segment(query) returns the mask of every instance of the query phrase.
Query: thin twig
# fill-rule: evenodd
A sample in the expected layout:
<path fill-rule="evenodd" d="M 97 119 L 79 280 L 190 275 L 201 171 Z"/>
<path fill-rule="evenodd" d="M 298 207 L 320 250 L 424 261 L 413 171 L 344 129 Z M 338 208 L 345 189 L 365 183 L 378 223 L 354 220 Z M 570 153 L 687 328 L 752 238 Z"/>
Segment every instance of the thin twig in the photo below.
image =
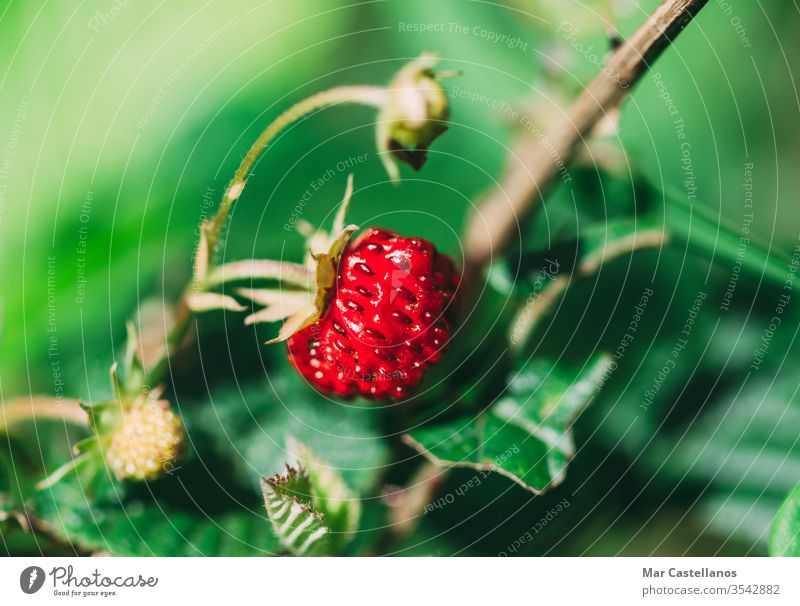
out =
<path fill-rule="evenodd" d="M 207 227 L 202 226 L 206 240 L 199 245 L 207 250 L 198 250 L 198 255 L 207 255 L 205 263 L 212 267 L 214 253 L 218 247 L 223 227 L 235 202 L 241 195 L 252 167 L 271 141 L 286 127 L 311 113 L 327 106 L 351 103 L 380 108 L 386 103 L 387 91 L 385 87 L 366 85 L 336 87 L 316 94 L 301 101 L 282 113 L 265 129 L 251 146 L 225 190 L 219 208 Z M 167 336 L 164 354 L 148 375 L 148 382 L 152 385 L 162 382 L 165 378 L 169 369 L 171 356 L 178 350 L 190 328 L 194 313 L 189 302 L 196 292 L 210 285 L 207 276 L 195 275 L 186 287 L 176 307 L 175 320 Z M 213 268 L 207 266 L 203 272 Z"/>
<path fill-rule="evenodd" d="M 258 158 L 274 137 L 290 124 L 314 111 L 330 105 L 348 103 L 355 103 L 380 108 L 386 103 L 387 92 L 385 87 L 365 85 L 357 86 L 341 86 L 318 93 L 299 102 L 278 116 L 261 134 L 248 151 L 226 189 L 218 212 L 212 220 L 208 236 L 209 240 L 208 246 L 211 250 L 215 249 L 223 226 L 228 216 L 231 206 L 241 194 L 250 171 Z"/>
<path fill-rule="evenodd" d="M 398 502 L 389 513 L 390 529 L 395 542 L 400 542 L 412 534 L 419 524 L 426 508 L 432 501 L 447 475 L 449 470 L 425 460 L 417 470 L 398 498 Z"/>
<path fill-rule="evenodd" d="M 567 113 L 551 124 L 542 137 L 536 139 L 529 137 L 522 142 L 506 168 L 506 172 L 500 184 L 490 192 L 470 218 L 466 226 L 465 243 L 467 280 L 472 281 L 490 260 L 508 245 L 519 224 L 542 198 L 556 176 L 571 159 L 579 143 L 583 142 L 600 120 L 612 110 L 619 106 L 643 74 L 708 1 L 706 0 L 664 0 L 643 25 L 624 43 L 611 54 L 605 68 L 586 88 Z"/>
<path fill-rule="evenodd" d="M 35 419 L 39 420 L 46 419 L 60 421 L 81 426 L 88 426 L 88 418 L 86 413 L 75 400 L 60 399 L 43 396 L 32 396 L 11 399 L 0 405 L 0 431 L 18 422 Z"/>

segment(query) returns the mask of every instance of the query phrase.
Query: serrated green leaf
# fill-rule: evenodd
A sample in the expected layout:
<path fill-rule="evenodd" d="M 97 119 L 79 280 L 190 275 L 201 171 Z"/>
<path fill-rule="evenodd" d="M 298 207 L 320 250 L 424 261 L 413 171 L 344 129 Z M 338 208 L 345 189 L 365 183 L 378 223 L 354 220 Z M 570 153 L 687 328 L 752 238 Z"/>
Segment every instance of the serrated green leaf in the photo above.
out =
<path fill-rule="evenodd" d="M 800 557 L 800 483 L 790 493 L 780 508 L 772 524 L 769 542 L 769 551 L 771 556 L 783 556 Z"/>
<path fill-rule="evenodd" d="M 222 511 L 207 511 L 200 507 L 170 505 L 153 494 L 154 487 L 149 487 L 145 495 L 131 496 L 129 487 L 106 474 L 91 488 L 82 483 L 78 475 L 69 476 L 37 494 L 34 503 L 35 516 L 48 528 L 48 535 L 71 543 L 80 549 L 92 553 L 106 553 L 117 556 L 251 556 L 276 554 L 281 549 L 270 528 L 269 522 L 257 506 L 247 507 L 240 503 L 234 508 Z"/>
<path fill-rule="evenodd" d="M 262 479 L 265 506 L 275 534 L 282 545 L 295 556 L 328 555 L 332 552 L 331 530 L 327 524 L 325 516 L 313 507 L 311 491 L 311 480 L 307 472 L 302 468 L 294 468 L 287 466 L 285 474 Z"/>
<path fill-rule="evenodd" d="M 358 527 L 361 510 L 360 502 L 356 495 L 351 492 L 336 469 L 320 459 L 310 448 L 292 437 L 287 439 L 287 449 L 297 462 L 307 473 L 310 484 L 311 502 L 314 508 L 322 514 L 331 532 L 332 543 L 337 547 L 350 539 Z"/>
<path fill-rule="evenodd" d="M 271 491 L 282 497 L 300 500 L 305 503 L 311 503 L 311 480 L 306 470 L 300 467 L 295 468 L 286 465 L 286 472 L 282 475 L 277 474 L 270 478 L 262 478 L 262 486 L 266 483 L 270 486 Z"/>
<path fill-rule="evenodd" d="M 528 490 L 538 493 L 563 481 L 568 463 L 575 451 L 570 426 L 597 393 L 611 362 L 608 356 L 600 355 L 577 371 L 568 371 L 555 364 L 541 360 L 527 364 L 510 381 L 506 395 L 477 417 L 461 419 L 442 425 L 417 430 L 405 435 L 404 440 L 432 461 L 442 466 L 467 467 L 483 472 L 497 472 L 510 478 Z"/>

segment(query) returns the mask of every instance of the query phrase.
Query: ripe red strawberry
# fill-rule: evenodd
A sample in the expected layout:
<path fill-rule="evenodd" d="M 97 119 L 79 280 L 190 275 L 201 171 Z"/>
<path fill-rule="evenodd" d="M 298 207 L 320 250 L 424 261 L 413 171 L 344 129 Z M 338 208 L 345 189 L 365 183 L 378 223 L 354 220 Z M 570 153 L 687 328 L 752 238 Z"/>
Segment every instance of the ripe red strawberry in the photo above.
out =
<path fill-rule="evenodd" d="M 427 367 L 440 359 L 451 334 L 455 314 L 454 300 L 460 279 L 451 259 L 439 254 L 431 243 L 418 238 L 406 238 L 386 230 L 370 227 L 352 243 L 349 238 L 359 227 L 345 224 L 345 215 L 352 193 L 352 175 L 341 205 L 337 212 L 330 232 L 315 230 L 301 220 L 297 222 L 298 229 L 309 240 L 305 264 L 260 260 L 236 262 L 218 268 L 210 279 L 218 283 L 239 279 L 270 279 L 280 282 L 280 288 L 237 289 L 237 293 L 264 307 L 247 316 L 245 324 L 284 321 L 276 337 L 267 343 L 288 341 L 289 359 L 298 371 L 321 392 L 346 398 L 358 396 L 379 400 L 396 400 L 406 397 L 419 383 Z M 238 308 L 238 302 L 216 294 L 218 303 L 229 309 Z"/>
<path fill-rule="evenodd" d="M 379 400 L 404 398 L 418 385 L 427 367 L 439 360 L 450 337 L 454 318 L 454 300 L 459 278 L 451 259 L 439 254 L 431 243 L 418 238 L 405 238 L 386 230 L 370 228 L 346 247 L 339 260 L 334 292 L 320 318 L 293 335 L 288 340 L 289 359 L 302 375 L 320 391 L 341 397 L 359 396 Z"/>

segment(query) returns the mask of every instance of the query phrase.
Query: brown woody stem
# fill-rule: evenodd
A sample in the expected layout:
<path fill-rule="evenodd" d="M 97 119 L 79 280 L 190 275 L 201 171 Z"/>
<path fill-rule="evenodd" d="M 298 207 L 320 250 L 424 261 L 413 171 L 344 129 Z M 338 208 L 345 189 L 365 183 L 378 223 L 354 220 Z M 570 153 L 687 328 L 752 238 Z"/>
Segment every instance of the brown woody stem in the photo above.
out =
<path fill-rule="evenodd" d="M 558 173 L 574 154 L 578 145 L 585 140 L 600 120 L 612 110 L 620 105 L 643 74 L 705 5 L 708 0 L 664 0 L 642 26 L 626 41 L 614 50 L 607 62 L 606 67 L 585 89 L 566 114 L 551 124 L 542 137 L 535 139 L 529 137 L 522 141 L 507 165 L 505 174 L 499 185 L 488 194 L 467 222 L 465 235 L 466 269 L 468 281 L 473 281 L 485 265 L 508 245 L 520 223 L 543 197 Z"/>

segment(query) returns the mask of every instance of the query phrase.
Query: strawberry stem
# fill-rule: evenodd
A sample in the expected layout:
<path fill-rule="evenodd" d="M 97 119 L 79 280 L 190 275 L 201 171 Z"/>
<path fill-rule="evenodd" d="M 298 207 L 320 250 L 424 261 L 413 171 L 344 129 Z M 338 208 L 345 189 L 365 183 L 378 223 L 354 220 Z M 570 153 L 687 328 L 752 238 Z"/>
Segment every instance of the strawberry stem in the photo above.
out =
<path fill-rule="evenodd" d="M 225 191 L 219 210 L 211 222 L 208 245 L 211 252 L 215 250 L 221 230 L 228 216 L 233 204 L 243 191 L 249 173 L 258 158 L 272 140 L 284 129 L 293 123 L 313 112 L 327 106 L 348 103 L 353 103 L 380 108 L 384 106 L 388 99 L 388 91 L 385 87 L 365 85 L 361 86 L 348 86 L 336 87 L 313 95 L 299 102 L 278 116 L 261 134 L 248 151 Z"/>
<path fill-rule="evenodd" d="M 259 136 L 248 151 L 225 190 L 219 209 L 204 229 L 205 239 L 199 244 L 206 250 L 198 250 L 197 255 L 208 254 L 202 275 L 195 274 L 185 289 L 177 307 L 174 324 L 167 337 L 164 355 L 150 372 L 148 378 L 151 386 L 162 382 L 169 366 L 169 360 L 172 352 L 179 347 L 190 327 L 193 314 L 190 303 L 192 297 L 209 286 L 236 277 L 225 274 L 235 274 L 241 265 L 230 265 L 224 273 L 213 271 L 213 258 L 219 243 L 221 232 L 235 201 L 240 197 L 252 167 L 271 141 L 282 131 L 294 122 L 324 107 L 347 103 L 352 103 L 381 108 L 388 102 L 388 91 L 385 87 L 366 85 L 337 87 L 315 94 L 297 103 L 277 117 Z M 290 272 L 288 263 L 282 269 L 288 274 L 297 274 L 297 282 L 306 277 L 298 272 Z M 265 271 L 275 268 L 260 267 Z M 255 261 L 245 262 L 252 265 Z"/>
<path fill-rule="evenodd" d="M 60 421 L 81 426 L 88 426 L 88 418 L 86 412 L 82 409 L 77 401 L 43 397 L 25 397 L 23 398 L 15 398 L 0 406 L 0 433 L 4 431 L 17 422 L 35 419 L 40 420 L 44 419 Z"/>

